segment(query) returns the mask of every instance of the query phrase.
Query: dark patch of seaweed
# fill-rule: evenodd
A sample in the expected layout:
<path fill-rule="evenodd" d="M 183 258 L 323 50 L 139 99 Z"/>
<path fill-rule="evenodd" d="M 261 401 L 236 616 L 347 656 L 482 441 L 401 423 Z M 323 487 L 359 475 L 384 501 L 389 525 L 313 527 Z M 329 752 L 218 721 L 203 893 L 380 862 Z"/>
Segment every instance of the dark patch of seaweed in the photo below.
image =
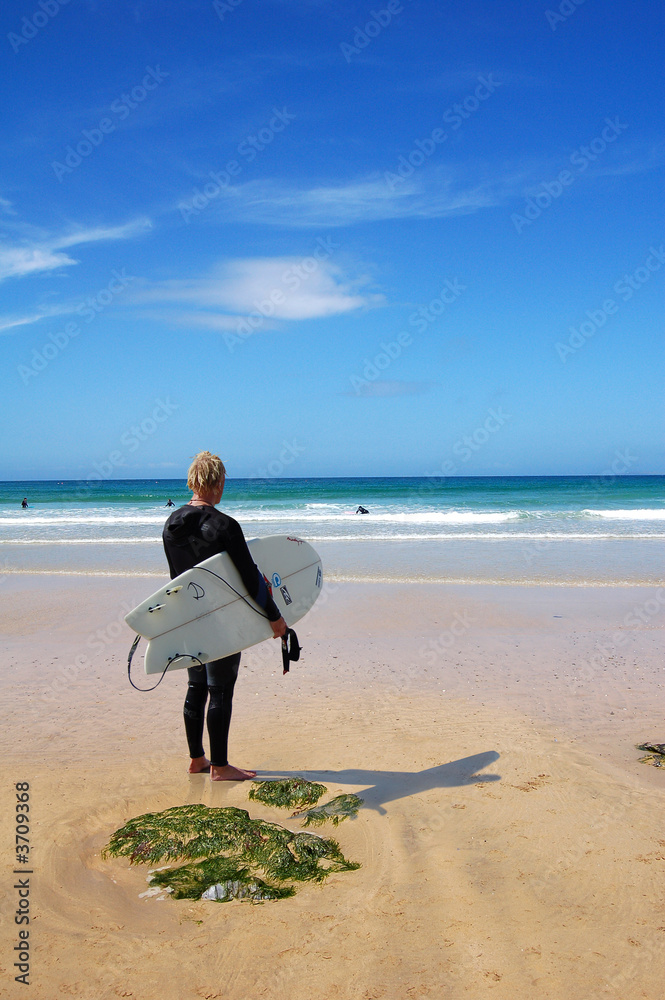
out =
<path fill-rule="evenodd" d="M 356 818 L 359 810 L 364 801 L 355 794 L 340 794 L 328 802 L 300 814 L 305 820 L 304 826 L 314 825 L 318 826 L 330 820 L 336 826 L 346 818 Z"/>
<path fill-rule="evenodd" d="M 249 792 L 249 798 L 263 803 L 267 805 L 291 809 L 314 805 L 327 790 L 326 786 L 297 777 L 291 779 L 265 780 L 253 782 Z"/>
<path fill-rule="evenodd" d="M 256 888 L 260 901 L 267 899 L 280 899 L 294 895 L 295 891 L 291 886 L 282 887 L 270 884 L 250 873 L 248 867 L 239 867 L 236 860 L 222 857 L 207 859 L 201 862 L 187 864 L 177 868 L 159 871 L 151 878 L 151 884 L 171 889 L 174 899 L 199 899 L 206 890 L 215 885 L 233 883 L 248 890 Z M 241 892 L 236 889 L 235 898 L 241 898 Z M 235 897 L 230 891 L 227 896 L 227 900 Z"/>
<path fill-rule="evenodd" d="M 275 823 L 251 819 L 247 811 L 233 807 L 215 808 L 195 804 L 171 808 L 161 813 L 149 813 L 134 818 L 113 834 L 101 856 L 127 856 L 131 864 L 169 862 L 177 859 L 187 861 L 184 865 L 155 873 L 152 881 L 156 885 L 172 888 L 174 898 L 200 898 L 202 892 L 214 884 L 237 883 L 242 887 L 254 882 L 258 887 L 256 899 L 282 898 L 295 892 L 293 887 L 262 882 L 261 875 L 278 883 L 311 881 L 322 882 L 330 873 L 354 870 L 361 866 L 345 859 L 336 841 L 303 832 L 293 833 Z"/>
<path fill-rule="evenodd" d="M 665 744 L 649 743 L 640 744 L 635 748 L 642 751 L 648 751 L 647 755 L 639 759 L 639 762 L 658 767 L 665 767 Z"/>

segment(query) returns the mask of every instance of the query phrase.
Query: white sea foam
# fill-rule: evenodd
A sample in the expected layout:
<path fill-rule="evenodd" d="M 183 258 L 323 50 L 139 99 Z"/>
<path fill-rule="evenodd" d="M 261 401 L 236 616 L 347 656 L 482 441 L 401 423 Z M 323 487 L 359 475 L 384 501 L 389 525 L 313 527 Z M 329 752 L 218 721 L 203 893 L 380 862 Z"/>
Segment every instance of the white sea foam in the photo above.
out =
<path fill-rule="evenodd" d="M 157 535 L 151 537 L 137 537 L 121 538 L 117 537 L 61 538 L 44 537 L 40 538 L 13 538 L 0 540 L 0 545 L 38 545 L 42 546 L 59 545 L 86 545 L 90 546 L 107 545 L 115 546 L 125 544 L 129 545 L 142 544 L 161 544 L 161 536 Z"/>
<path fill-rule="evenodd" d="M 245 523 L 285 523 L 292 524 L 296 521 L 303 522 L 357 522 L 360 517 L 365 524 L 378 523 L 413 524 L 479 524 L 500 523 L 520 517 L 518 512 L 423 511 L 425 512 L 376 513 L 372 515 L 356 515 L 351 512 L 332 511 L 325 513 L 290 508 L 282 511 L 251 509 L 232 512 Z M 12 513 L 0 515 L 0 524 L 31 526 L 86 525 L 163 525 L 166 519 L 162 513 L 120 513 L 113 511 L 92 514 L 86 511 L 73 511 L 63 512 L 55 511 L 47 515 L 26 516 Z"/>
<path fill-rule="evenodd" d="M 14 526 L 20 524 L 27 527 L 36 526 L 55 526 L 71 524 L 80 525 L 94 525 L 98 524 L 113 525 L 163 525 L 165 521 L 164 515 L 137 514 L 135 513 L 125 514 L 114 512 L 95 514 L 84 512 L 69 511 L 66 513 L 58 511 L 54 511 L 46 515 L 18 515 L 3 513 L 0 517 L 0 525 L 7 524 Z"/>
<path fill-rule="evenodd" d="M 611 510 L 606 510 L 584 509 L 581 514 L 598 517 L 610 520 L 648 520 L 661 521 L 665 520 L 665 509 L 641 509 L 627 510 L 623 509 Z"/>
<path fill-rule="evenodd" d="M 318 535 L 307 534 L 307 540 L 312 543 L 333 542 L 375 542 L 388 543 L 392 542 L 429 543 L 433 541 L 452 541 L 461 540 L 484 541 L 526 541 L 530 542 L 545 541 L 581 541 L 590 542 L 612 540 L 627 542 L 638 540 L 665 540 L 665 533 L 624 533 L 600 532 L 572 533 L 561 531 L 557 532 L 465 532 L 433 533 L 425 535 L 410 534 Z M 147 544 L 152 545 L 161 545 L 161 535 L 141 537 L 115 537 L 61 538 L 44 537 L 40 538 L 10 538 L 0 539 L 0 546 L 23 545 L 35 545 L 44 546 L 59 545 L 66 546 L 70 545 L 109 546 Z"/>

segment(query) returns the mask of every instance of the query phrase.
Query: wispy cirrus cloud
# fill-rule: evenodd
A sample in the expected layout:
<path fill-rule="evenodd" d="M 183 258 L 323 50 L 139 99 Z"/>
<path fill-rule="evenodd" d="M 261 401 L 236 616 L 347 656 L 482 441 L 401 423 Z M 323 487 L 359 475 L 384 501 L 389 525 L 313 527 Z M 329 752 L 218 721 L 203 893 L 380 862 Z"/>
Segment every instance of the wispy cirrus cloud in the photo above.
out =
<path fill-rule="evenodd" d="M 440 170 L 424 170 L 389 184 L 383 174 L 335 185 L 320 185 L 308 188 L 287 185 L 273 180 L 257 180 L 227 188 L 217 203 L 219 214 L 239 221 L 293 227 L 339 227 L 365 222 L 405 218 L 432 218 L 466 214 L 497 205 L 502 201 L 501 184 L 483 181 L 470 185 L 463 185 L 456 182 L 451 172 Z M 397 162 L 388 166 L 391 173 L 396 169 Z"/>
<path fill-rule="evenodd" d="M 496 165 L 489 162 L 457 163 L 431 161 L 424 163 L 422 150 L 407 148 L 370 175 L 337 183 L 320 183 L 308 186 L 267 178 L 251 180 L 234 186 L 228 185 L 215 196 L 215 208 L 209 208 L 210 219 L 295 228 L 336 228 L 363 223 L 405 219 L 435 219 L 470 214 L 508 204 L 550 175 L 555 176 L 567 162 L 567 158 L 533 156 Z M 592 163 L 585 175 L 589 181 L 606 175 L 619 176 L 647 172 L 661 165 L 664 158 L 662 142 L 648 146 L 638 144 L 610 150 L 602 164 Z"/>
<path fill-rule="evenodd" d="M 133 303 L 157 307 L 149 315 L 175 324 L 222 331 L 234 329 L 244 317 L 258 315 L 263 320 L 303 320 L 333 316 L 359 309 L 383 304 L 383 298 L 379 293 L 368 291 L 366 277 L 350 279 L 340 267 L 328 260 L 310 256 L 302 258 L 288 257 L 239 259 L 220 263 L 205 277 L 165 281 L 139 290 L 132 296 Z M 329 248 L 325 252 L 329 254 L 334 251 Z"/>
<path fill-rule="evenodd" d="M 76 228 L 59 235 L 34 235 L 33 231 L 24 226 L 25 235 L 21 236 L 20 231 L 16 234 L 13 243 L 0 244 L 0 282 L 10 278 L 51 271 L 63 267 L 75 266 L 79 261 L 66 252 L 69 248 L 95 242 L 128 239 L 146 232 L 152 227 L 151 221 L 143 217 L 115 227 Z"/>
<path fill-rule="evenodd" d="M 21 314 L 8 314 L 0 316 L 0 334 L 9 332 L 19 327 L 31 325 L 45 319 L 50 319 L 57 316 L 73 314 L 76 310 L 76 306 L 72 304 L 67 305 L 37 308 L 32 312 Z"/>

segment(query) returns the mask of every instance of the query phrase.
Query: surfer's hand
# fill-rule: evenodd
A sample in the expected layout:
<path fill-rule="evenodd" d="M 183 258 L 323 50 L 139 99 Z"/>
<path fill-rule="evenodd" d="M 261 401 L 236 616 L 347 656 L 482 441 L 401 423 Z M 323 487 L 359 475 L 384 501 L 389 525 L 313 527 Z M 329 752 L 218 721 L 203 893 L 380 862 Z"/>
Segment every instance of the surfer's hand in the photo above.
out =
<path fill-rule="evenodd" d="M 281 616 L 278 620 L 270 622 L 273 632 L 273 638 L 280 638 L 285 634 L 287 630 L 287 626 L 285 621 Z"/>

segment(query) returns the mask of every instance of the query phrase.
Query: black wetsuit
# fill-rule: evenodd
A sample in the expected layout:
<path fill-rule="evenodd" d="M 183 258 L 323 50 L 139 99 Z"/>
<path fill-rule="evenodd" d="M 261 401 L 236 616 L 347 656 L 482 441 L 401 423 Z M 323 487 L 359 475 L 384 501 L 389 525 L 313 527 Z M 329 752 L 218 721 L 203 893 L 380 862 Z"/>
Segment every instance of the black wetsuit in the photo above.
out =
<path fill-rule="evenodd" d="M 249 593 L 259 605 L 263 607 L 269 620 L 276 621 L 281 617 L 262 576 L 251 556 L 240 525 L 234 519 L 209 505 L 202 506 L 184 505 L 169 516 L 163 531 L 163 543 L 172 579 L 210 556 L 226 551 L 236 567 Z M 188 689 L 184 707 L 184 723 L 191 759 L 205 756 L 202 741 L 206 702 L 210 694 L 207 716 L 211 765 L 222 767 L 228 764 L 227 752 L 233 693 L 240 662 L 240 653 L 205 663 L 204 669 L 198 667 L 188 668 Z"/>

